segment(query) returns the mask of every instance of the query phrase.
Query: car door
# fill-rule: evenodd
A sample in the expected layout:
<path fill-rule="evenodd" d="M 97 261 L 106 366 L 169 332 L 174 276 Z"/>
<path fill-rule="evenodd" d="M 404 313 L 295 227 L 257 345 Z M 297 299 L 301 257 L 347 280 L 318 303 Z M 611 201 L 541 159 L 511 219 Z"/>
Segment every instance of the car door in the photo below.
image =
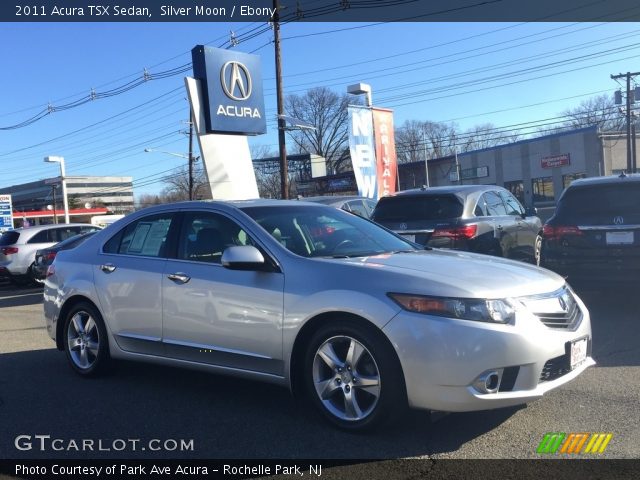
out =
<path fill-rule="evenodd" d="M 278 271 L 252 271 L 232 270 L 221 266 L 221 255 L 227 247 L 238 245 L 256 245 L 255 241 L 248 232 L 228 216 L 208 210 L 184 212 L 175 256 L 166 263 L 162 280 L 163 296 L 163 340 L 167 354 L 171 357 L 230 368 L 263 372 L 283 376 L 282 332 L 284 275 Z"/>
<path fill-rule="evenodd" d="M 517 230 L 516 235 L 517 248 L 518 256 L 525 258 L 534 259 L 535 251 L 535 244 L 537 235 L 540 228 L 539 221 L 536 216 L 526 216 L 524 207 L 520 203 L 511 193 L 505 190 L 500 192 L 505 204 L 508 214 L 512 216 L 515 222 Z"/>
<path fill-rule="evenodd" d="M 164 353 L 162 342 L 162 276 L 165 267 L 167 247 L 171 233 L 175 227 L 177 213 L 169 212 L 145 216 L 127 225 L 105 243 L 94 267 L 94 280 L 102 313 L 106 318 L 117 343 L 123 350 L 141 353 L 160 355 Z"/>
<path fill-rule="evenodd" d="M 487 215 L 486 220 L 490 222 L 493 228 L 494 238 L 499 242 L 501 251 L 504 257 L 512 257 L 517 256 L 517 234 L 518 228 L 514 216 L 507 214 L 507 210 L 503 200 L 498 191 L 488 191 L 483 194 Z"/>

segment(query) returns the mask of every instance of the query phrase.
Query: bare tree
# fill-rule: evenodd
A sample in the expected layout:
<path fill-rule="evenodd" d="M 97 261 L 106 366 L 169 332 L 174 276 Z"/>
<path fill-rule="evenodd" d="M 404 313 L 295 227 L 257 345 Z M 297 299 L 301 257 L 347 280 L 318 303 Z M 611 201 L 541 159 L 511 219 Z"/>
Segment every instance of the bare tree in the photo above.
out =
<path fill-rule="evenodd" d="M 180 168 L 174 173 L 163 178 L 163 182 L 168 185 L 163 190 L 161 195 L 163 199 L 170 202 L 188 200 L 189 198 L 189 182 L 188 167 L 185 166 Z M 193 199 L 211 199 L 211 192 L 205 175 L 202 166 L 198 166 L 194 168 Z"/>
<path fill-rule="evenodd" d="M 486 123 L 475 126 L 461 134 L 458 141 L 458 150 L 461 152 L 467 152 L 480 149 L 489 148 L 508 143 L 513 143 L 521 137 L 518 131 L 508 130 L 503 130 L 491 123 Z"/>
<path fill-rule="evenodd" d="M 425 157 L 425 147 L 424 138 L 422 132 L 422 123 L 415 120 L 407 120 L 401 127 L 395 129 L 395 139 L 397 159 L 398 163 L 407 163 L 411 162 L 424 161 Z"/>
<path fill-rule="evenodd" d="M 614 100 L 611 95 L 604 94 L 598 96 L 592 97 L 580 103 L 578 107 L 566 110 L 561 114 L 571 118 L 564 123 L 564 126 L 570 127 L 575 129 L 595 125 L 597 125 L 601 131 L 619 131 L 623 129 L 625 125 L 625 117 L 620 113 L 619 108 L 615 105 Z"/>
<path fill-rule="evenodd" d="M 302 129 L 288 131 L 289 137 L 293 140 L 295 148 L 301 153 L 315 154 L 326 158 L 328 172 L 336 173 L 345 170 L 349 167 L 348 132 L 348 115 L 347 106 L 350 100 L 346 94 L 341 96 L 325 87 L 319 87 L 310 90 L 304 95 L 290 95 L 286 98 L 285 107 L 289 115 L 312 125 L 315 129 Z"/>

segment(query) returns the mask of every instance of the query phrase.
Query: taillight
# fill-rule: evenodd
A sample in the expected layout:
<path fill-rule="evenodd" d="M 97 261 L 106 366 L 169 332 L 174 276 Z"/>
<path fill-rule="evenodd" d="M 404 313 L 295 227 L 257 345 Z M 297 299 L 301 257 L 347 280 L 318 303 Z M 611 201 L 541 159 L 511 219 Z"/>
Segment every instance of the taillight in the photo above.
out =
<path fill-rule="evenodd" d="M 16 247 L 2 247 L 1 252 L 5 255 L 13 254 L 18 253 L 19 249 Z"/>
<path fill-rule="evenodd" d="M 49 265 L 47 269 L 46 276 L 47 278 L 55 274 L 55 267 L 52 263 L 52 265 Z"/>
<path fill-rule="evenodd" d="M 553 225 L 545 224 L 543 227 L 543 234 L 544 238 L 549 239 L 558 239 L 562 237 L 569 236 L 580 236 L 584 234 L 577 226 L 559 225 L 555 226 Z"/>
<path fill-rule="evenodd" d="M 44 259 L 48 261 L 52 261 L 55 259 L 57 252 L 48 252 L 44 255 Z"/>
<path fill-rule="evenodd" d="M 444 228 L 440 228 L 436 229 L 432 235 L 432 237 L 446 237 L 454 239 L 468 239 L 472 238 L 476 235 L 477 231 L 477 225 L 471 224 L 473 225 L 467 225 L 456 227 Z"/>

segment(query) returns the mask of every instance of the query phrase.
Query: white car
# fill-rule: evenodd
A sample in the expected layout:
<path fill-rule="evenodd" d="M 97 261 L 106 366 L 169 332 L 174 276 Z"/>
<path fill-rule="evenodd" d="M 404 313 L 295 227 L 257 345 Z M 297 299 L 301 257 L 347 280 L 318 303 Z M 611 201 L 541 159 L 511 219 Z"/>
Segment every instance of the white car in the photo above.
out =
<path fill-rule="evenodd" d="M 238 202 L 189 202 L 152 207 L 127 216 L 118 226 L 99 232 L 75 249 L 60 252 L 46 275 L 43 308 L 49 335 L 66 354 L 72 368 L 83 377 L 97 374 L 108 368 L 110 357 L 194 368 L 276 383 L 301 394 L 334 425 L 353 430 L 369 428 L 390 419 L 407 406 L 444 411 L 470 411 L 524 404 L 571 380 L 595 363 L 591 356 L 591 326 L 587 308 L 560 276 L 541 268 L 501 258 L 456 251 L 424 250 L 370 221 L 335 208 L 305 202 L 267 200 Z"/>
<path fill-rule="evenodd" d="M 0 278 L 8 278 L 13 284 L 24 285 L 36 281 L 33 271 L 36 251 L 56 244 L 61 241 L 81 233 L 98 230 L 100 228 L 89 224 L 75 223 L 69 224 L 56 224 L 19 228 L 2 233 L 0 237 Z"/>

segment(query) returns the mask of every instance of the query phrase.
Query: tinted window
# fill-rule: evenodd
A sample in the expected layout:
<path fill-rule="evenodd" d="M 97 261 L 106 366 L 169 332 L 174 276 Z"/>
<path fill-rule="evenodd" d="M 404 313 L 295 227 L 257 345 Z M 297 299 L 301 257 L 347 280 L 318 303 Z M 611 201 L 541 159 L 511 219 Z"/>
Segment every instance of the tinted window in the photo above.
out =
<path fill-rule="evenodd" d="M 42 243 L 47 243 L 55 242 L 59 241 L 55 239 L 54 230 L 42 230 L 36 234 L 30 239 L 26 242 L 29 244 Z"/>
<path fill-rule="evenodd" d="M 508 215 L 520 215 L 524 213 L 524 210 L 515 197 L 507 192 L 500 192 L 506 206 Z"/>
<path fill-rule="evenodd" d="M 333 208 L 292 207 L 247 207 L 242 210 L 253 218 L 260 226 L 275 238 L 286 248 L 296 254 L 307 257 L 336 256 L 342 257 L 370 255 L 399 250 L 416 250 L 414 246 L 371 222 L 355 215 L 351 215 L 341 210 Z"/>
<path fill-rule="evenodd" d="M 507 211 L 505 206 L 500 196 L 495 192 L 487 192 L 483 194 L 483 200 L 485 204 L 485 208 L 488 216 L 500 216 L 507 215 Z"/>
<path fill-rule="evenodd" d="M 375 221 L 384 222 L 391 222 L 424 221 L 456 218 L 461 216 L 463 211 L 463 206 L 461 201 L 454 195 L 426 195 L 402 196 L 383 198 L 379 201 L 373 216 Z"/>
<path fill-rule="evenodd" d="M 586 213 L 616 215 L 622 215 L 632 213 L 638 213 L 640 202 L 640 183 L 621 185 L 623 184 L 594 185 L 586 187 L 569 188 L 565 193 L 558 207 L 559 212 L 566 213 Z"/>
<path fill-rule="evenodd" d="M 18 232 L 14 231 L 6 231 L 8 232 L 4 232 L 0 238 L 0 246 L 6 246 L 15 244 L 18 240 L 20 235 Z"/>
<path fill-rule="evenodd" d="M 104 253 L 114 253 L 145 256 L 162 257 L 166 254 L 165 250 L 166 240 L 173 218 L 173 213 L 168 213 L 144 217 L 130 224 L 113 237 L 104 245 Z"/>
<path fill-rule="evenodd" d="M 89 233 L 84 233 L 76 235 L 65 240 L 57 244 L 56 247 L 60 249 L 67 249 L 74 248 L 94 234 L 96 232 L 91 232 Z"/>
<path fill-rule="evenodd" d="M 180 259 L 213 263 L 220 263 L 222 254 L 227 247 L 242 245 L 254 245 L 255 243 L 244 230 L 233 221 L 222 215 L 209 212 L 191 212 L 185 214 L 178 247 L 178 258 Z"/>

